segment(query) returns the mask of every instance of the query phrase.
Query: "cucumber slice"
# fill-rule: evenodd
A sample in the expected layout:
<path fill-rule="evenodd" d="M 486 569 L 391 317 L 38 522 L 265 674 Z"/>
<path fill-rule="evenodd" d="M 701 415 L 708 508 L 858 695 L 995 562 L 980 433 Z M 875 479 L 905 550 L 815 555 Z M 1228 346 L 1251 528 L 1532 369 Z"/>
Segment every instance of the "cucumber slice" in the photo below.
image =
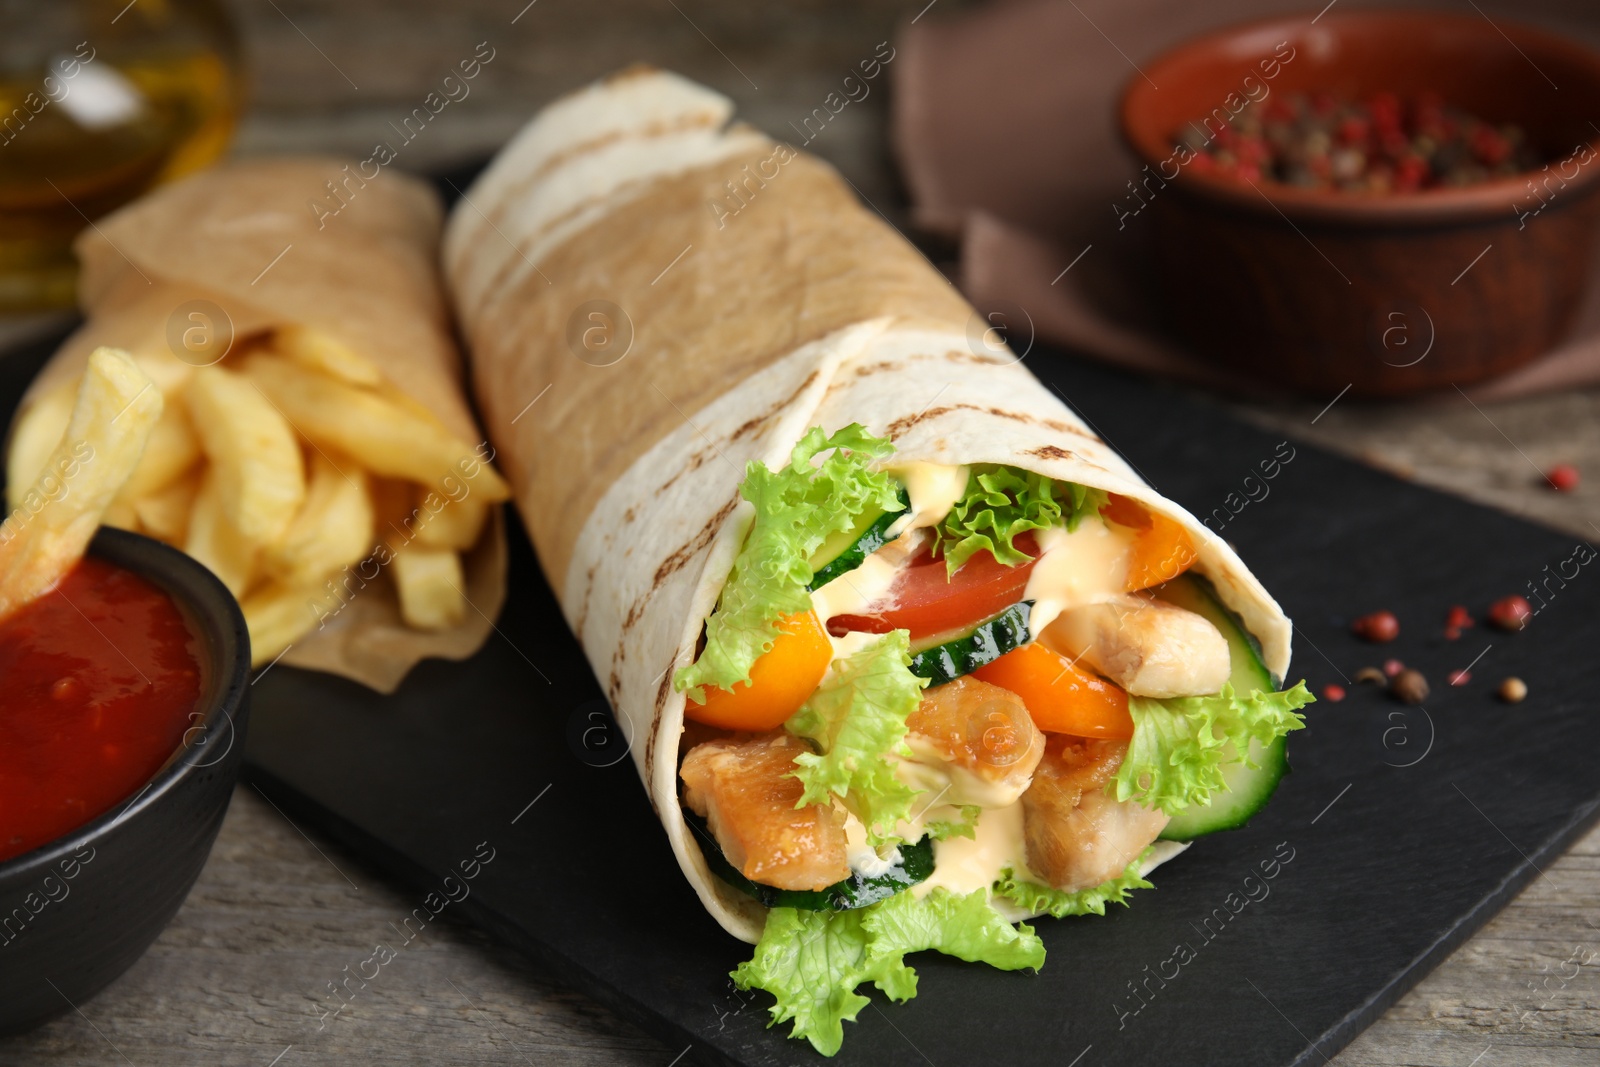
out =
<path fill-rule="evenodd" d="M 880 512 L 869 511 L 850 529 L 830 535 L 812 556 L 810 562 L 814 574 L 807 589 L 814 590 L 855 568 L 869 555 L 888 542 L 887 530 L 910 506 L 908 492 L 902 488 L 899 495 L 901 506 L 896 510 Z"/>
<path fill-rule="evenodd" d="M 1223 768 L 1228 790 L 1214 795 L 1209 806 L 1192 806 L 1171 819 L 1160 836 L 1164 840 L 1185 841 L 1223 830 L 1241 827 L 1270 800 L 1284 774 L 1288 773 L 1287 737 L 1279 737 L 1268 746 L 1252 743 L 1250 756 L 1256 767 L 1238 761 Z M 1247 693 L 1256 690 L 1275 692 L 1281 688 L 1281 680 L 1275 679 L 1263 664 L 1259 643 L 1249 634 L 1238 617 L 1221 603 L 1210 583 L 1201 576 L 1184 575 L 1154 590 L 1158 598 L 1201 615 L 1216 626 L 1229 644 L 1231 663 L 1230 683 L 1236 692 Z"/>
<path fill-rule="evenodd" d="M 685 819 L 700 836 L 702 850 L 713 873 L 724 881 L 749 895 L 767 907 L 789 907 L 807 910 L 849 910 L 866 907 L 927 879 L 934 870 L 932 838 L 925 836 L 916 843 L 899 845 L 900 862 L 882 875 L 870 878 L 854 872 L 849 878 L 817 891 L 784 890 L 751 881 L 733 867 L 725 857 L 702 819 L 686 811 Z"/>
<path fill-rule="evenodd" d="M 1033 601 L 1021 601 L 971 628 L 951 634 L 941 634 L 924 640 L 912 648 L 911 673 L 929 680 L 929 687 L 940 685 L 972 672 L 1026 643 L 1030 637 L 1028 621 Z"/>

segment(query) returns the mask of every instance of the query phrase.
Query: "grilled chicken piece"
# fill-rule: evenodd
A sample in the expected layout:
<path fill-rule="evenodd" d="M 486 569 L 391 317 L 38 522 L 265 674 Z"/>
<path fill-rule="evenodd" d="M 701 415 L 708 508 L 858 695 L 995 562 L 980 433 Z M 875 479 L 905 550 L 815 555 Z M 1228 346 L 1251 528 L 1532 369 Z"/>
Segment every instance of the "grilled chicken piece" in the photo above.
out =
<path fill-rule="evenodd" d="M 1056 652 L 1083 663 L 1135 695 L 1156 698 L 1218 694 L 1230 676 L 1230 660 L 1227 642 L 1212 623 L 1195 613 L 1149 597 L 1126 595 L 1104 602 L 1071 608 L 1061 613 L 1040 636 L 1040 641 Z"/>
<path fill-rule="evenodd" d="M 799 739 L 780 731 L 771 734 L 706 742 L 693 748 L 680 766 L 687 807 L 706 820 L 727 861 L 751 881 L 781 889 L 819 890 L 849 877 L 843 813 L 835 806 L 808 805 L 796 808 L 804 788 L 793 775 L 795 755 L 810 749 Z"/>
<path fill-rule="evenodd" d="M 1106 786 L 1119 767 L 1127 749 L 1127 742 L 1081 739 L 1053 734 L 1028 790 L 1022 796 L 1026 858 L 1030 871 L 1057 889 L 1076 891 L 1096 886 L 1120 875 L 1156 838 L 1168 822 L 1168 816 L 1130 801 L 1119 802 L 1106 793 Z"/>
<path fill-rule="evenodd" d="M 917 710 L 908 717 L 908 741 L 914 761 L 938 772 L 957 767 L 968 774 L 950 774 L 951 789 L 943 798 L 945 803 L 982 803 L 991 807 L 1013 802 L 1026 787 L 1045 749 L 1045 736 L 1033 722 L 1020 696 L 968 675 L 927 690 Z"/>

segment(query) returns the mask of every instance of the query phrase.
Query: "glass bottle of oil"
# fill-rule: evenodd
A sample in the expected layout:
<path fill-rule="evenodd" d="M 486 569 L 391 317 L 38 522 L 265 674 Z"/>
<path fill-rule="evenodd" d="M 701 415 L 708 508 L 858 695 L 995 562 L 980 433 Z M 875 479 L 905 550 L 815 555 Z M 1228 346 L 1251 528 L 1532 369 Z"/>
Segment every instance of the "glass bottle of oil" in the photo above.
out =
<path fill-rule="evenodd" d="M 70 242 L 84 227 L 156 185 L 213 163 L 228 146 L 241 108 L 242 88 L 237 37 L 217 0 L 0 0 L 0 314 L 65 306 L 73 302 L 75 272 Z"/>

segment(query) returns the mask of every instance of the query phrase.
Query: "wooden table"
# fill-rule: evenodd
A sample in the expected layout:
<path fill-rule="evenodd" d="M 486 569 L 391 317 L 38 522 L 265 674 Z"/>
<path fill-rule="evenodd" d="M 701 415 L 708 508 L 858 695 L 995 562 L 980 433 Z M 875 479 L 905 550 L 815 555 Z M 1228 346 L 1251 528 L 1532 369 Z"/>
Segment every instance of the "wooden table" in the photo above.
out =
<path fill-rule="evenodd" d="M 313 1063 L 617 1063 L 667 1067 L 681 1056 L 581 996 L 562 990 L 526 962 L 472 929 L 439 923 L 338 1018 L 318 1027 L 329 984 L 414 904 L 409 895 L 331 843 L 290 823 L 250 787 L 240 787 L 209 863 L 187 904 L 146 956 L 99 997 L 29 1036 L 0 1044 L 0 1063 L 300 1066 Z M 826 0 L 782 9 L 714 0 L 623 0 L 600 7 L 555 0 L 410 0 L 404 3 L 237 0 L 236 13 L 255 60 L 255 106 L 238 142 L 242 155 L 313 149 L 362 153 L 482 40 L 498 50 L 468 99 L 406 149 L 403 167 L 422 169 L 481 156 L 500 144 L 549 96 L 643 56 L 709 83 L 739 99 L 741 116 L 780 136 L 790 118 L 807 113 L 849 67 L 926 1 Z M 1579 1065 L 1600 1060 L 1600 836 L 1587 837 L 1333 1062 L 1342 1067 L 1374 1065 Z M 1237 406 L 1243 416 L 1485 503 L 1590 538 L 1600 531 L 1600 487 L 1559 495 L 1540 486 L 1538 469 L 1565 460 L 1600 481 L 1600 394 L 1591 390 L 1476 408 L 1460 398 L 1424 406 L 1319 405 Z M 815 145 L 879 205 L 898 200 L 884 134 L 883 93 L 845 111 Z M 1571 14 L 1573 3 L 1551 3 L 1543 13 Z"/>

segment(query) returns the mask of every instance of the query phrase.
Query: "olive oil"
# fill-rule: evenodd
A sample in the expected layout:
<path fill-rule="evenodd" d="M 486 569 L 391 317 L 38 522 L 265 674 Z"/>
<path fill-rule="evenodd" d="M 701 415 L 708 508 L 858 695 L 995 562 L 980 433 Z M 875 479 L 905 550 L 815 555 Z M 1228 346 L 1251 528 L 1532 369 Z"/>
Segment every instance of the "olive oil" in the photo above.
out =
<path fill-rule="evenodd" d="M 93 220 L 121 206 L 156 185 L 206 166 L 223 154 L 237 123 L 241 96 L 236 47 L 220 14 L 211 4 L 141 1 L 116 14 L 121 4 L 79 3 L 71 19 L 53 18 L 26 61 L 11 59 L 0 68 L 0 313 L 68 306 L 74 298 L 75 268 L 70 242 Z"/>

